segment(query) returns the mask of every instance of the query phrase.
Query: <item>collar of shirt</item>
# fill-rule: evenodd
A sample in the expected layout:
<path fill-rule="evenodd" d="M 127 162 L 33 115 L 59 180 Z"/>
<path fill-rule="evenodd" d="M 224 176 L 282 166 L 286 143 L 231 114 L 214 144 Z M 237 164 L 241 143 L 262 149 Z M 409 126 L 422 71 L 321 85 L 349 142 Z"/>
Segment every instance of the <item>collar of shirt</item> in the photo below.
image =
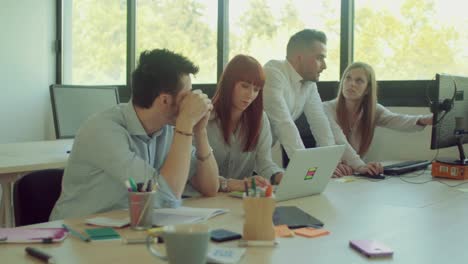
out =
<path fill-rule="evenodd" d="M 309 81 L 305 81 L 302 76 L 298 73 L 290 63 L 288 60 L 285 60 L 286 67 L 289 73 L 290 82 L 291 82 L 293 89 L 299 90 L 308 86 L 314 82 Z"/>
<path fill-rule="evenodd" d="M 138 118 L 136 113 L 132 102 L 129 102 L 123 106 L 123 114 L 125 117 L 127 127 L 126 128 L 128 132 L 130 135 L 143 136 L 148 138 L 152 138 L 157 137 L 162 134 L 165 128 L 165 127 L 149 136 L 148 136 L 139 119 Z"/>

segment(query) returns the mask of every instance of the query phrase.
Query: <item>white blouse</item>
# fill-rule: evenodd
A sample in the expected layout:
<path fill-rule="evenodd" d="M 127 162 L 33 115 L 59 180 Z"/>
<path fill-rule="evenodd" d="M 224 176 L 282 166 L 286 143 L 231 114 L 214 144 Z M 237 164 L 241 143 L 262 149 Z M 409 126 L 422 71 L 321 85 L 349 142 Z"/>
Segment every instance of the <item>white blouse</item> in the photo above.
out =
<path fill-rule="evenodd" d="M 337 122 L 336 107 L 337 109 L 337 100 L 336 99 L 322 103 L 327 115 L 337 144 L 345 144 L 346 148 L 342 160 L 346 161 L 348 165 L 355 169 L 366 164 L 364 162 L 356 151 L 360 148 L 361 142 L 361 135 L 357 126 L 351 127 L 350 134 L 350 140 L 348 141 L 343 131 Z M 417 125 L 417 120 L 427 117 L 431 115 L 410 115 L 394 113 L 389 110 L 380 104 L 377 104 L 376 111 L 376 126 L 383 127 L 404 132 L 412 132 L 424 130 L 425 126 Z M 356 125 L 360 122 L 360 117 L 355 123 Z"/>
<path fill-rule="evenodd" d="M 212 116 L 208 123 L 207 128 L 208 138 L 218 165 L 219 171 L 219 175 L 226 178 L 237 179 L 241 179 L 252 176 L 253 171 L 269 180 L 273 174 L 284 171 L 276 165 L 272 160 L 271 149 L 272 139 L 269 121 L 265 112 L 263 112 L 261 129 L 257 145 L 254 150 L 247 152 L 243 152 L 244 145 L 244 141 L 239 139 L 240 130 L 237 130 L 234 134 L 230 136 L 230 146 L 225 143 L 222 131 L 219 125 L 218 119 Z"/>

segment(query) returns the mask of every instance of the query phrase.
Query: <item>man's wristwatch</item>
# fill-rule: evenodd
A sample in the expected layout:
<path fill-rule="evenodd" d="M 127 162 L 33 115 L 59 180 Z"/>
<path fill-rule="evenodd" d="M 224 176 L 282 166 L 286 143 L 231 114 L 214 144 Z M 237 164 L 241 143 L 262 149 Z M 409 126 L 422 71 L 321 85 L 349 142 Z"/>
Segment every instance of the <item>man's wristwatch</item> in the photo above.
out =
<path fill-rule="evenodd" d="M 219 184 L 220 182 L 219 191 L 222 192 L 229 192 L 228 181 L 227 179 L 221 176 L 219 176 Z"/>

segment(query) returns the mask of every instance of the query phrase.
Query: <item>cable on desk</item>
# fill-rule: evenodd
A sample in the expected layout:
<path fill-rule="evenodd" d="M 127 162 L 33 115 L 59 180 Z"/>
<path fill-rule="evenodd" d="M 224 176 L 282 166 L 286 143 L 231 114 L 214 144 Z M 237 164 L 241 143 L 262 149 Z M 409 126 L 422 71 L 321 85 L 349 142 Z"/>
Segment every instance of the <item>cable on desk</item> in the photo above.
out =
<path fill-rule="evenodd" d="M 409 181 L 405 179 L 401 176 L 400 175 L 399 179 L 404 182 L 412 184 L 423 184 L 431 182 L 438 182 L 447 186 L 451 188 L 457 187 L 466 184 L 468 184 L 468 181 L 467 181 L 453 185 L 451 185 L 440 180 L 437 180 L 433 179 L 422 182 L 415 182 Z M 412 176 L 414 177 L 405 177 L 408 178 L 414 178 L 417 176 Z M 419 176 L 421 176 L 420 174 Z"/>

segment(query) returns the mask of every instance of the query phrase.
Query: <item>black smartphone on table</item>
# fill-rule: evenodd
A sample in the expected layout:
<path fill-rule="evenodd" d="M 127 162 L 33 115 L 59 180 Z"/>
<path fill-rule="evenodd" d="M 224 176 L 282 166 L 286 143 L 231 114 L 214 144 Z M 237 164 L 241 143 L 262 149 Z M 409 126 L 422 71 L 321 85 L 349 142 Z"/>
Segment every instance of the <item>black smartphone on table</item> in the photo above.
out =
<path fill-rule="evenodd" d="M 216 229 L 211 231 L 211 240 L 215 242 L 222 242 L 240 239 L 242 238 L 241 234 L 229 230 L 223 229 Z"/>

